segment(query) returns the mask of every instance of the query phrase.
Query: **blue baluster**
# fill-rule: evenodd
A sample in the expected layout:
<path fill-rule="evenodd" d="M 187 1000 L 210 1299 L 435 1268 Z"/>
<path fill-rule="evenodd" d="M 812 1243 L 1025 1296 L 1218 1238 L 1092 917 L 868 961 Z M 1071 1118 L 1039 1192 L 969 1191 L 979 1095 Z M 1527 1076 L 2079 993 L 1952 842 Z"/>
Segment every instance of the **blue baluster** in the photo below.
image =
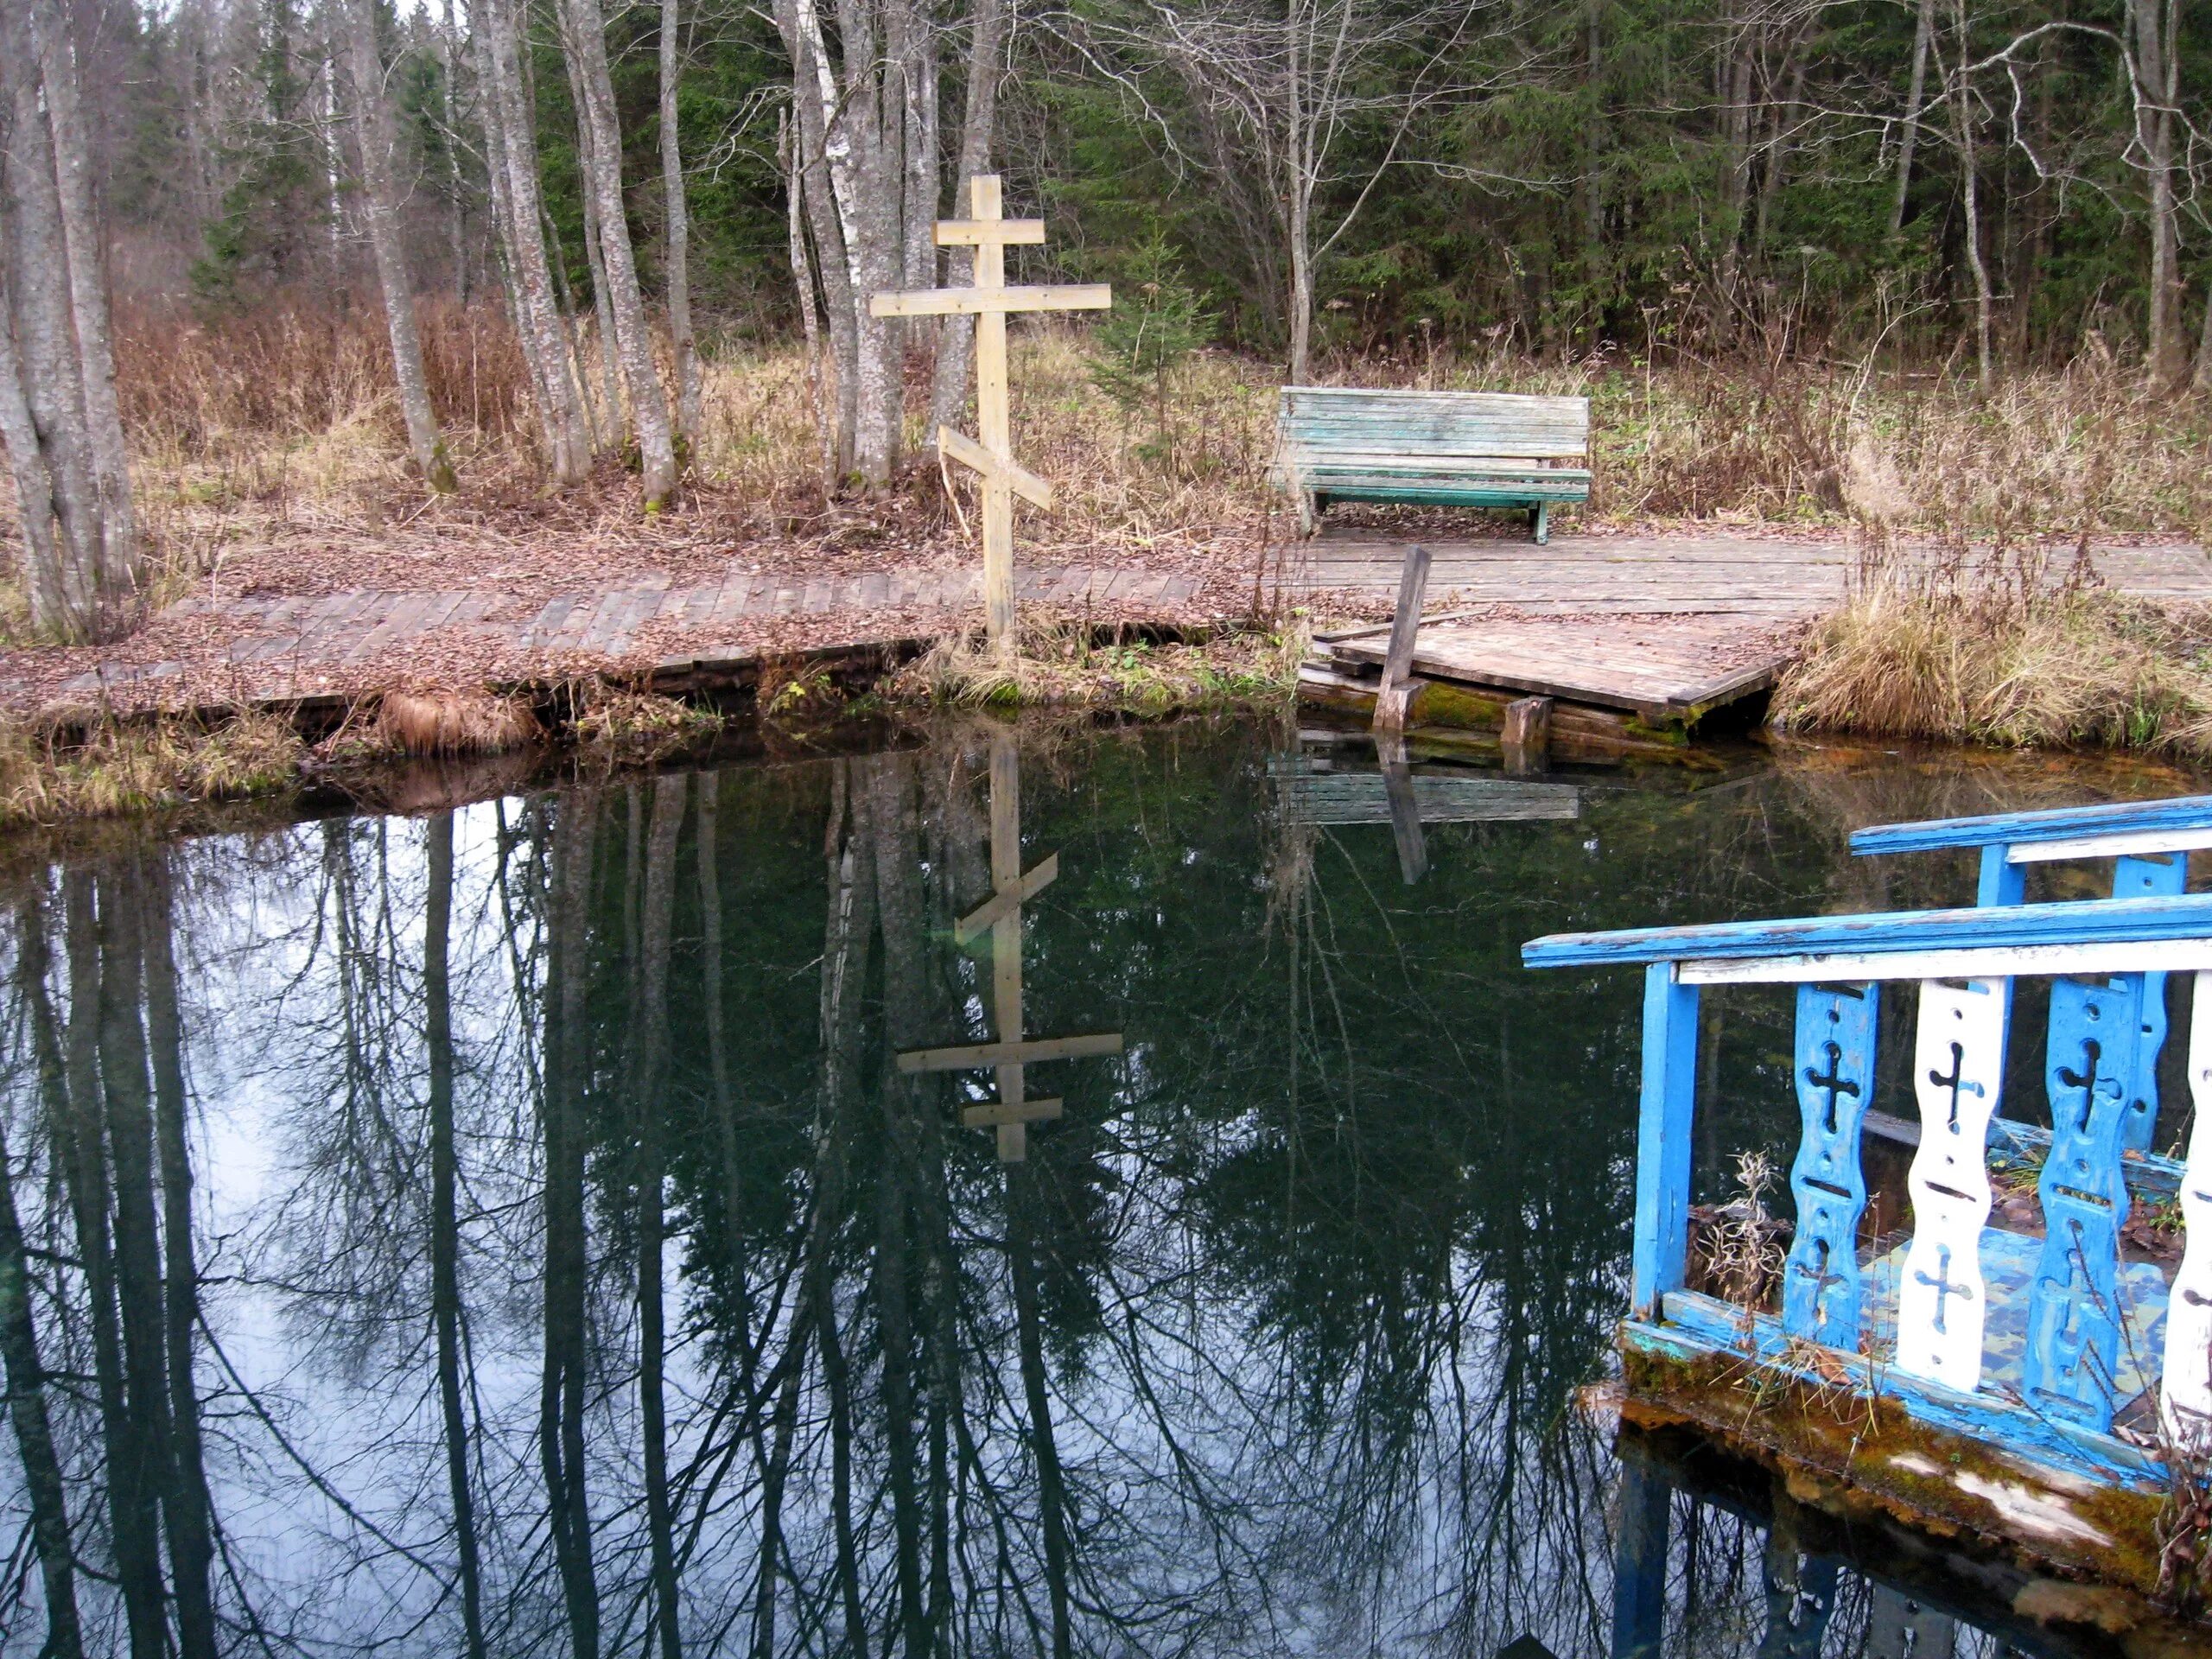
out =
<path fill-rule="evenodd" d="M 1877 984 L 1801 985 L 1797 999 L 1794 1072 L 1802 1124 L 1801 1143 L 1789 1178 L 1796 1208 L 1796 1234 L 1784 1268 L 1783 1319 L 1787 1333 L 1852 1352 L 1859 1346 L 1861 1286 L 1856 1253 L 1857 1230 L 1867 1198 L 1860 1154 L 1860 1128 L 1872 1093 L 1879 1002 Z"/>
<path fill-rule="evenodd" d="M 2125 1149 L 2140 1152 L 2152 1150 L 2158 1105 L 2157 1069 L 2167 1028 L 2165 974 L 2162 971 L 2144 974 L 2141 1025 L 2123 1141 Z M 2181 894 L 2186 891 L 2188 857 L 2183 853 L 2124 857 L 2116 861 L 2113 887 L 2114 898 L 2139 898 Z"/>
<path fill-rule="evenodd" d="M 2046 1067 L 2054 1135 L 2037 1188 L 2047 1230 L 2030 1298 L 2024 1389 L 2029 1404 L 2056 1418 L 2101 1432 L 2110 1428 L 2119 1337 L 2117 1280 L 2119 1236 L 2130 1204 L 2120 1161 L 2141 1031 L 2145 976 L 2130 973 L 2096 982 L 2058 978 L 2052 984 Z"/>

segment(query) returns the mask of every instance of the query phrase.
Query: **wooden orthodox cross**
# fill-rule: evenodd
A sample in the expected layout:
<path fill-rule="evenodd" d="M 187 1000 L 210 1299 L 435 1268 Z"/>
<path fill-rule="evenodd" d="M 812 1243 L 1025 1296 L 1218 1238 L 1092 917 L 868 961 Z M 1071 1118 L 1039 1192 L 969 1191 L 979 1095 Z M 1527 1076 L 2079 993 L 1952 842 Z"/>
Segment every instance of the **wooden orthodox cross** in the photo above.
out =
<path fill-rule="evenodd" d="M 981 474 L 986 627 L 994 652 L 1011 657 L 1015 642 L 1012 499 L 1017 493 L 1043 508 L 1052 505 L 1051 485 L 1015 463 L 1011 454 L 1006 321 L 1008 313 L 1108 308 L 1112 302 L 1108 285 L 1007 286 L 1004 251 L 1009 245 L 1042 245 L 1046 237 L 1042 220 L 1003 219 L 998 176 L 981 174 L 970 179 L 971 219 L 938 221 L 934 227 L 936 245 L 975 248 L 973 284 L 969 287 L 873 294 L 870 314 L 876 318 L 965 315 L 977 319 L 975 347 L 980 442 L 942 426 L 936 435 L 940 452 Z"/>
<path fill-rule="evenodd" d="M 1020 868 L 1018 754 L 1012 735 L 999 733 L 991 739 L 990 795 L 992 898 L 956 924 L 955 941 L 963 948 L 988 931 L 992 940 L 994 1021 L 996 1041 L 900 1052 L 895 1061 L 901 1072 L 995 1069 L 999 1100 L 967 1106 L 961 1116 L 963 1128 L 995 1128 L 999 1158 L 1014 1163 L 1026 1159 L 1026 1124 L 1059 1116 L 1063 1102 L 1057 1097 L 1031 1099 L 1026 1096 L 1024 1062 L 1118 1054 L 1123 1046 L 1121 1033 L 1029 1039 L 1023 1036 L 1020 907 L 1057 878 L 1056 853 L 1024 874 Z"/>

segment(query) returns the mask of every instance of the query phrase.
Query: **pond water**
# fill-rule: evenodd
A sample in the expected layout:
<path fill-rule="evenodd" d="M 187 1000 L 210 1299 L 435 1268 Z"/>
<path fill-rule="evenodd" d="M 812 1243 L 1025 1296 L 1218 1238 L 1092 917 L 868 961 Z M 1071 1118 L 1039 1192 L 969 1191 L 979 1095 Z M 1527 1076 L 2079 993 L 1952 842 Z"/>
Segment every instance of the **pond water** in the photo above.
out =
<path fill-rule="evenodd" d="M 1431 767 L 1411 782 L 1422 822 L 1408 846 L 1372 757 L 1262 722 L 1125 731 L 952 728 L 898 747 L 573 784 L 429 816 L 344 816 L 160 842 L 106 829 L 51 862 L 21 849 L 6 868 L 4 1124 L 12 1216 L 0 1214 L 0 1337 L 16 1389 L 0 1489 L 14 1541 L 0 1651 L 37 1653 L 65 1587 L 92 1653 L 1456 1655 L 1628 1652 L 1615 1607 L 1663 1605 L 1668 1655 L 2075 1652 L 1999 1618 L 1925 1562 L 1910 1581 L 1752 1480 L 1615 1435 L 1575 1395 L 1606 1375 L 1628 1274 L 1640 982 L 1634 973 L 1526 975 L 1516 948 L 1544 931 L 1967 899 L 1963 861 L 1853 861 L 1843 836 L 1863 822 L 2174 791 L 2188 779 L 2071 762 L 1812 747 L 1717 754 L 1709 766 L 1525 779 Z M 1745 1000 L 1706 1032 L 1724 1099 L 1700 1120 L 1700 1181 L 1711 1192 L 1738 1148 L 1793 1144 L 1786 1003 Z M 1639 1521 L 1673 1510 L 1672 1552 L 1617 1583 Z M 936 1054 L 992 1040 L 1015 1007 L 1029 1054 Z M 31 1523 L 40 1491 L 73 1529 L 73 1560 Z"/>

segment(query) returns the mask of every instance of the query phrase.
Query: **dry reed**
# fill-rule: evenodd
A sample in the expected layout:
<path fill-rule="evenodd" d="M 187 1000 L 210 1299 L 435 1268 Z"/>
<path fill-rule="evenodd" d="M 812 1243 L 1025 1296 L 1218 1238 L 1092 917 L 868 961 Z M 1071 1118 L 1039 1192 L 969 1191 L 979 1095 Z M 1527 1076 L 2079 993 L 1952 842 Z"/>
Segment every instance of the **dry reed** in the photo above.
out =
<path fill-rule="evenodd" d="M 280 792 L 296 782 L 307 750 L 289 721 L 278 715 L 243 709 L 217 722 L 123 722 L 102 717 L 84 730 L 10 721 L 0 722 L 0 825 L 12 826 L 157 810 L 208 801 Z"/>
<path fill-rule="evenodd" d="M 1191 643 L 1162 643 L 1095 627 L 1077 618 L 1026 619 L 1017 655 L 1010 665 L 989 652 L 978 632 L 947 633 L 893 677 L 887 688 L 893 696 L 958 707 L 1087 709 L 1156 716 L 1173 709 L 1281 705 L 1289 697 L 1307 643 L 1302 631 L 1229 632 Z"/>
<path fill-rule="evenodd" d="M 2212 759 L 2212 617 L 2113 594 L 2094 585 L 2080 563 L 2054 566 L 1994 550 L 1976 556 L 1955 551 L 1932 562 L 1886 554 L 1864 570 L 1845 605 L 1815 627 L 1774 695 L 1773 721 L 1781 729 L 1980 742 L 2007 747 L 2129 747 L 2195 760 Z"/>

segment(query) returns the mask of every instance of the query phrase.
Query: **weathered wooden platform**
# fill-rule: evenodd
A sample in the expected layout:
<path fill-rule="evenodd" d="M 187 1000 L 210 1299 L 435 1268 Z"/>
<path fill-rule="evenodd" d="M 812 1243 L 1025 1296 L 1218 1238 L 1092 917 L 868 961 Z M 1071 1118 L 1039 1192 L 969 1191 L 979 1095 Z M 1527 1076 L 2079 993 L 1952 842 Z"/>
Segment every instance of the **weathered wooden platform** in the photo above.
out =
<path fill-rule="evenodd" d="M 1551 729 L 1570 748 L 1679 743 L 1709 714 L 1771 688 L 1794 650 L 1799 629 L 1845 600 L 1859 560 L 1847 543 L 1733 537 L 1561 537 L 1541 549 L 1520 541 L 1421 541 L 1431 555 L 1424 614 L 1409 669 L 1417 680 L 1411 721 L 1432 728 L 1502 728 L 1508 702 L 1530 697 L 1552 700 Z M 2088 556 L 2098 580 L 2117 590 L 2163 601 L 2212 603 L 2212 558 L 2195 545 L 2094 548 Z M 1294 578 L 1306 593 L 1359 594 L 1396 585 L 1408 543 L 1348 529 L 1321 536 L 1298 550 Z M 1320 633 L 1300 682 L 1306 700 L 1357 714 L 1372 707 L 1389 643 L 1388 625 Z M 1944 557 L 1939 549 L 1906 549 L 1904 559 Z M 2073 549 L 2050 553 L 2055 569 L 2071 565 Z"/>

